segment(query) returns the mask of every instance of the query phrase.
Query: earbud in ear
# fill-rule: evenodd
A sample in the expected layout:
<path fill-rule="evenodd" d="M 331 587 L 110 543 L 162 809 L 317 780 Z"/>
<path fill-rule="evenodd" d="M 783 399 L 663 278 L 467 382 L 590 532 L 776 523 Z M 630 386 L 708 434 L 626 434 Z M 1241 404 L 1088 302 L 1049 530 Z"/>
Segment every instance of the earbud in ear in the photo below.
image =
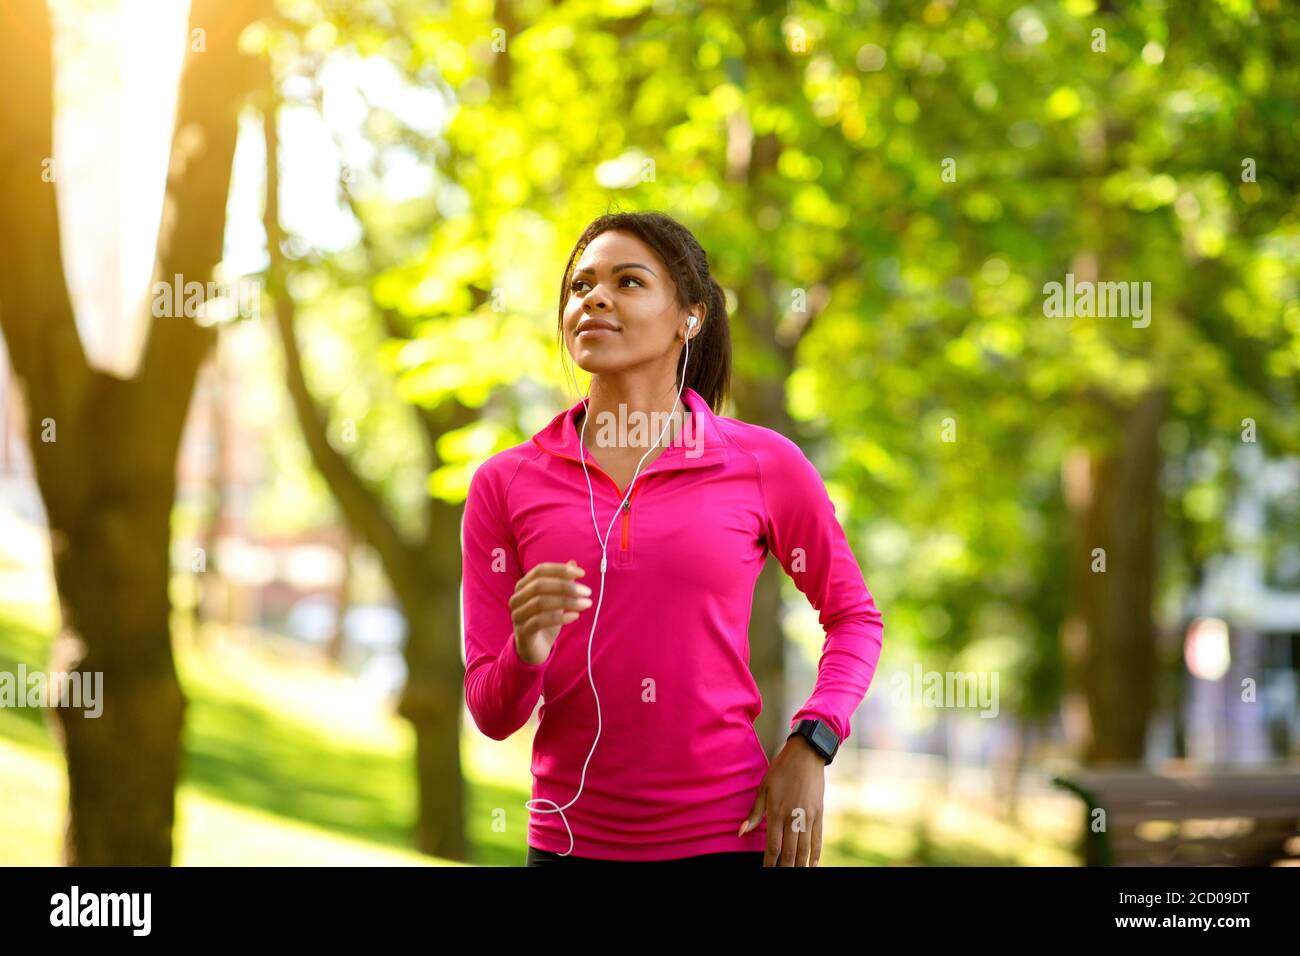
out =
<path fill-rule="evenodd" d="M 698 325 L 698 320 L 695 315 L 691 315 L 688 319 L 688 330 L 693 329 Z"/>

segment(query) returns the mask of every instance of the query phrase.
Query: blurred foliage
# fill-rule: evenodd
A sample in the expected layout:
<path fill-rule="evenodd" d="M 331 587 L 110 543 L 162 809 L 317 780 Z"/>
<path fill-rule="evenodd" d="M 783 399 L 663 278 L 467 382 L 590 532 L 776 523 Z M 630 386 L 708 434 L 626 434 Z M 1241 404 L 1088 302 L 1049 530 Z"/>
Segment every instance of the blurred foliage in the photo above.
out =
<path fill-rule="evenodd" d="M 367 224 L 368 248 L 318 249 L 303 235 L 301 297 L 312 323 L 309 372 L 340 415 L 364 424 L 355 457 L 402 496 L 415 493 L 414 430 L 379 411 L 394 399 L 436 407 L 450 396 L 484 410 L 480 421 L 443 439 L 427 491 L 455 501 L 483 457 L 528 437 L 568 399 L 554 323 L 562 265 L 581 228 L 607 208 L 664 209 L 695 228 L 730 299 L 738 374 L 752 380 L 782 374 L 779 347 L 798 344 L 788 403 L 835 494 L 894 642 L 937 656 L 967 654 L 1017 670 L 1003 685 L 1025 689 L 1014 709 L 1030 717 L 1051 713 L 1062 682 L 1058 634 L 1068 598 L 1068 529 L 1060 477 L 1069 449 L 1113 447 L 1112 414 L 1151 388 L 1169 388 L 1172 403 L 1162 437 L 1168 519 L 1166 595 L 1178 596 L 1196 564 L 1225 547 L 1224 515 L 1236 488 L 1230 457 L 1249 418 L 1268 456 L 1300 453 L 1295 389 L 1300 361 L 1300 304 L 1297 300 L 1300 23 L 1293 3 L 1055 2 L 882 3 L 460 2 L 281 0 L 282 24 L 267 38 L 286 95 L 317 111 L 338 136 L 340 175 Z M 1044 285 L 1067 276 L 1152 284 L 1151 321 L 1044 317 Z M 386 307 L 402 319 L 402 334 L 376 340 L 374 312 Z M 754 332 L 775 316 L 778 347 Z M 374 388 L 377 368 L 397 384 Z"/>

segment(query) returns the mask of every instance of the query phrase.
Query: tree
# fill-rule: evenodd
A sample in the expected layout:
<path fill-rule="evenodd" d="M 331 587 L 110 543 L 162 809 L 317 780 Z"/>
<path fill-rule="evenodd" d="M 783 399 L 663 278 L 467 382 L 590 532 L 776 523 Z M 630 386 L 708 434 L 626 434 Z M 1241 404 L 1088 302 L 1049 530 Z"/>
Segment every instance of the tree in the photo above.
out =
<path fill-rule="evenodd" d="M 1162 584 L 1163 436 L 1168 421 L 1205 422 L 1236 437 L 1244 419 L 1258 420 L 1260 441 L 1279 454 L 1297 450 L 1294 196 L 1296 62 L 1285 54 L 1300 28 L 1279 6 L 1215 8 L 1207 16 L 1155 3 L 1027 6 L 995 0 L 923 11 L 876 5 L 851 16 L 816 5 L 794 12 L 762 3 L 666 13 L 648 5 L 573 3 L 541 9 L 503 0 L 492 10 L 416 20 L 412 74 L 432 61 L 458 96 L 447 139 L 467 158 L 455 166 L 487 248 L 505 245 L 524 208 L 544 217 L 558 235 L 573 235 L 612 198 L 640 208 L 666 208 L 694 223 L 735 303 L 736 409 L 742 417 L 798 438 L 845 491 L 855 535 L 902 529 L 905 559 L 897 571 L 869 548 L 863 566 L 896 636 L 939 658 L 1007 638 L 1033 648 L 1019 660 L 1019 704 L 1042 716 L 1072 662 L 1093 728 L 1084 749 L 1093 762 L 1138 758 L 1155 701 L 1155 603 Z M 1044 315 L 1044 285 L 1069 273 L 1088 281 L 1150 282 L 1155 298 L 1149 325 L 1138 314 L 1073 321 Z M 771 575 L 756 595 L 751 662 L 767 700 L 781 699 L 780 631 Z M 1050 487 L 1079 459 L 1092 477 L 1083 496 Z M 1059 646 L 1062 629 L 1081 636 L 1075 657 Z M 1107 572 L 1093 571 L 1095 549 L 1107 550 Z"/>
<path fill-rule="evenodd" d="M 1165 478 L 1167 456 L 1195 454 L 1202 449 L 1169 443 L 1178 430 L 1240 445 L 1245 419 L 1258 423 L 1258 441 L 1276 455 L 1296 453 L 1295 228 L 1287 219 L 1300 183 L 1295 174 L 1294 60 L 1285 53 L 1300 31 L 1279 7 L 1194 10 L 1153 4 L 1039 6 L 984 2 L 951 10 L 934 5 L 920 21 L 892 9 L 871 16 L 860 34 L 836 33 L 829 15 L 804 25 L 826 40 L 817 88 L 834 93 L 829 114 L 866 147 L 851 182 L 869 185 L 873 199 L 856 213 L 886 233 L 872 265 L 836 295 L 819 337 L 804 354 L 803 399 L 840 435 L 868 429 L 859 459 L 846 458 L 844 476 L 907 532 L 888 585 L 905 591 L 884 605 L 906 619 L 933 600 L 954 619 L 942 642 L 952 649 L 986 636 L 974 625 L 982 608 L 1020 607 L 1012 634 L 1059 633 L 1090 720 L 1084 756 L 1096 763 L 1141 759 L 1156 697 L 1156 597 L 1180 582 L 1164 568 L 1163 519 L 1182 507 Z M 1149 283 L 1149 316 L 1053 317 L 1044 311 L 1045 284 L 1079 279 Z M 1061 539 L 1071 548 L 1065 581 L 1026 580 Z M 1069 606 L 1025 598 L 1046 586 L 1068 595 Z M 1066 475 L 1062 512 L 1044 487 Z M 947 539 L 947 559 L 936 567 L 933 544 Z M 862 323 L 863 311 L 890 317 L 884 323 Z"/>
<path fill-rule="evenodd" d="M 398 709 L 414 728 L 417 751 L 416 773 L 420 793 L 416 843 L 424 853 L 455 859 L 466 859 L 463 786 L 459 749 L 460 714 L 463 698 L 463 664 L 459 644 L 459 508 L 437 498 L 427 498 L 422 509 L 422 531 L 411 532 L 391 513 L 380 484 L 368 478 L 329 439 L 330 412 L 318 400 L 307 380 L 299 340 L 299 307 L 289 288 L 297 265 L 286 258 L 279 212 L 278 94 L 268 76 L 269 103 L 263 117 L 267 153 L 264 221 L 270 262 L 267 273 L 284 360 L 288 388 L 296 416 L 311 455 L 353 533 L 376 551 L 407 621 L 407 638 L 404 649 L 408 673 Z M 432 408 L 411 405 L 409 412 L 422 435 L 423 473 L 439 468 L 438 439 L 472 421 L 474 409 L 453 400 Z M 394 310 L 376 307 L 387 334 L 397 339 L 409 337 Z"/>
<path fill-rule="evenodd" d="M 51 23 L 45 2 L 5 3 L 0 20 L 0 237 L 0 322 L 28 412 L 27 433 L 48 518 L 62 621 L 51 669 L 103 674 L 103 711 L 98 719 L 71 708 L 54 708 L 57 734 L 67 759 L 70 798 L 64 861 L 70 865 L 169 865 L 185 700 L 175 670 L 170 640 L 169 547 L 177 449 L 198 369 L 217 333 L 177 315 L 153 320 L 138 373 L 128 380 L 90 368 L 81 346 L 64 277 L 56 201 L 57 175 L 42 175 L 52 169 L 53 80 Z M 194 0 L 189 22 L 194 31 L 181 82 L 163 218 L 156 250 L 157 276 L 206 283 L 221 259 L 226 205 L 239 107 L 255 76 L 236 44 L 243 27 L 265 13 L 263 1 Z"/>

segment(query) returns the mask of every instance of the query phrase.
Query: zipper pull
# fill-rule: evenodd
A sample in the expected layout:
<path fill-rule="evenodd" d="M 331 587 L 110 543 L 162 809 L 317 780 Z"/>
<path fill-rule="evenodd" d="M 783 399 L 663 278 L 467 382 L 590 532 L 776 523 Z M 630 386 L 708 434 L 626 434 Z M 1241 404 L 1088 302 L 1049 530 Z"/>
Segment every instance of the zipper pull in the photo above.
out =
<path fill-rule="evenodd" d="M 630 513 L 630 499 L 626 499 L 623 503 L 623 509 L 624 513 Z"/>

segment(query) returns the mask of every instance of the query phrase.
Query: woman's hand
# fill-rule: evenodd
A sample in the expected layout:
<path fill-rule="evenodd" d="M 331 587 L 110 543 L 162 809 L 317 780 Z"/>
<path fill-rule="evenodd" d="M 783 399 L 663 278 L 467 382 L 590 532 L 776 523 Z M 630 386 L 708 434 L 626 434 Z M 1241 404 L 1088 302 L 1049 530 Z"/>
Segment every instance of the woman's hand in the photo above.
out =
<path fill-rule="evenodd" d="M 521 659 L 532 665 L 543 663 L 548 657 L 560 630 L 579 616 L 580 612 L 591 605 L 591 589 L 576 582 L 586 572 L 571 559 L 565 564 L 548 562 L 536 565 L 517 582 L 515 590 L 509 601 L 514 629 L 516 649 Z"/>
<path fill-rule="evenodd" d="M 818 866 L 821 850 L 825 771 L 825 761 L 801 735 L 790 738 L 767 772 L 753 806 L 738 835 L 756 827 L 766 811 L 767 819 L 767 843 L 763 866 Z"/>

